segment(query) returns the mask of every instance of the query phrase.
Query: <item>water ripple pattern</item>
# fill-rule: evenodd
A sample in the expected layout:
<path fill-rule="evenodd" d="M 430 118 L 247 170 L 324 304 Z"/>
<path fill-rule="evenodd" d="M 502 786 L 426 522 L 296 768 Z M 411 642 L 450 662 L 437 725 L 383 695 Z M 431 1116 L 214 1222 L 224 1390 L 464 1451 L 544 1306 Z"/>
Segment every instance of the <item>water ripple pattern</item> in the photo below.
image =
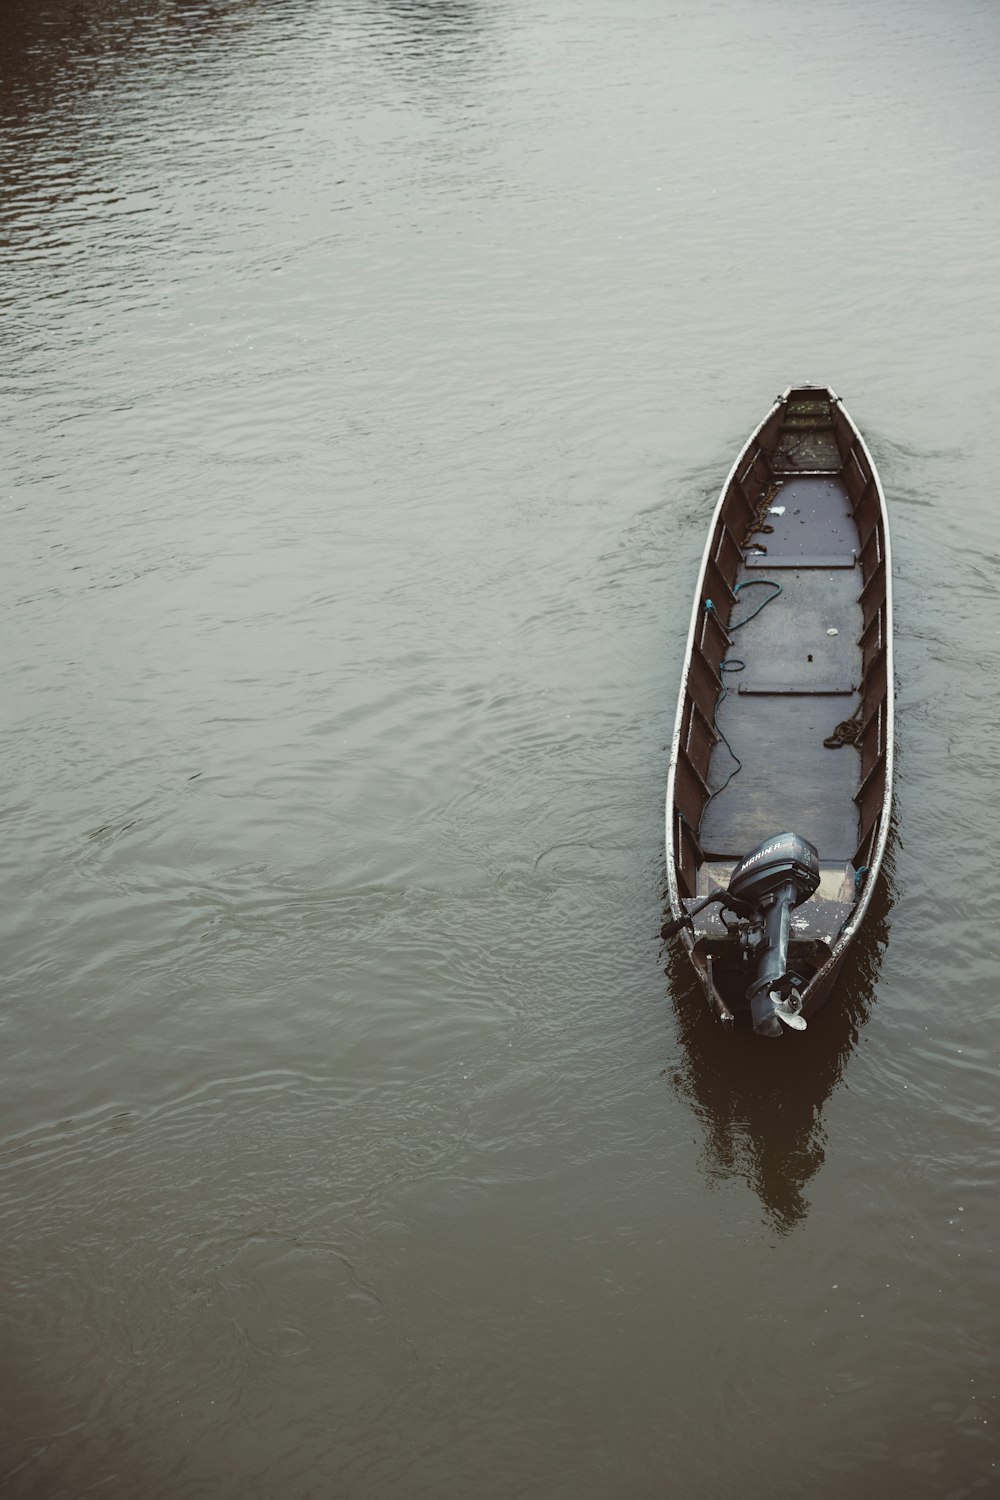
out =
<path fill-rule="evenodd" d="M 0 1230 L 5 1248 L 0 1487 L 10 1500 L 326 1497 L 599 1500 L 677 1495 L 974 1497 L 996 1484 L 997 1020 L 998 574 L 991 439 L 998 402 L 998 17 L 991 3 L 840 5 L 489 0 L 39 0 L 0 12 L 0 615 L 3 619 L 0 1063 Z M 897 575 L 899 775 L 891 853 L 849 973 L 809 1033 L 772 1051 L 716 1031 L 676 958 L 663 950 L 662 791 L 690 600 L 714 494 L 744 435 L 786 383 L 813 379 L 839 389 L 871 442 L 889 494 Z"/>

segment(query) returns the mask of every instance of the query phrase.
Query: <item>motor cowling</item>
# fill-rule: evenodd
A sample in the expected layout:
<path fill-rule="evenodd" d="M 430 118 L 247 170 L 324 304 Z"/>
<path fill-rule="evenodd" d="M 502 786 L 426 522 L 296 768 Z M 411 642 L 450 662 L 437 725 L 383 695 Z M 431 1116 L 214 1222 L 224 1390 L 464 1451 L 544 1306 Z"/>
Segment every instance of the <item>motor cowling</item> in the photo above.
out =
<path fill-rule="evenodd" d="M 728 885 L 728 892 L 739 900 L 757 905 L 788 882 L 796 894 L 791 906 L 797 906 L 810 897 L 818 887 L 820 880 L 818 852 L 811 843 L 792 832 L 785 832 L 767 840 L 743 858 L 734 869 Z"/>

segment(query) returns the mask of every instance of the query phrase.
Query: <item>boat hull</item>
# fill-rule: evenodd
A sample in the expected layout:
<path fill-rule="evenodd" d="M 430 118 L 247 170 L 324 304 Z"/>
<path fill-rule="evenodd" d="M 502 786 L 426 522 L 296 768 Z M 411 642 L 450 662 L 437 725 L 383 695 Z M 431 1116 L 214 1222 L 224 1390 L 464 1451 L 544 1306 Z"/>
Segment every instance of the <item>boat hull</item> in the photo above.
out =
<path fill-rule="evenodd" d="M 713 890 L 723 889 L 735 863 L 763 839 L 790 828 L 817 847 L 823 873 L 820 888 L 793 914 L 790 953 L 802 977 L 802 1015 L 815 1015 L 832 990 L 871 899 L 889 833 L 893 762 L 893 688 L 891 554 L 884 492 L 870 451 L 837 395 L 827 387 L 799 386 L 786 389 L 745 443 L 723 484 L 713 515 L 696 585 L 671 750 L 666 803 L 666 871 L 672 918 L 689 920 L 680 937 L 714 1013 L 729 1025 L 747 1006 L 751 956 L 715 908 L 690 920 L 689 910 Z"/>

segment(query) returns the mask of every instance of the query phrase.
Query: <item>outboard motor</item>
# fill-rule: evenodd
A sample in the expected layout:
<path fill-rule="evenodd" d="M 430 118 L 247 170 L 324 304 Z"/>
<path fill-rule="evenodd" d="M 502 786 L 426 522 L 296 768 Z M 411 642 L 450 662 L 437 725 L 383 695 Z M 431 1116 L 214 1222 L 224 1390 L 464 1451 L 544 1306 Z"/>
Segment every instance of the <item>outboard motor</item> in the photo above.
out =
<path fill-rule="evenodd" d="M 776 1017 L 800 1030 L 806 1026 L 799 1013 L 798 977 L 788 972 L 788 948 L 791 911 L 815 893 L 820 881 L 818 852 L 811 843 L 788 831 L 768 840 L 742 859 L 733 871 L 726 895 L 752 908 L 763 925 L 762 945 L 753 984 L 747 990 L 755 1032 L 774 1037 L 782 1031 Z"/>
<path fill-rule="evenodd" d="M 765 841 L 741 860 L 734 870 L 726 892 L 716 892 L 677 920 L 665 924 L 661 934 L 668 938 L 690 923 L 691 917 L 711 904 L 718 902 L 742 918 L 741 945 L 748 960 L 756 962 L 756 975 L 747 992 L 755 1032 L 770 1037 L 781 1035 L 780 1021 L 795 1029 L 806 1029 L 801 1014 L 800 978 L 787 969 L 791 911 L 815 893 L 820 881 L 818 852 L 810 842 L 789 831 Z"/>

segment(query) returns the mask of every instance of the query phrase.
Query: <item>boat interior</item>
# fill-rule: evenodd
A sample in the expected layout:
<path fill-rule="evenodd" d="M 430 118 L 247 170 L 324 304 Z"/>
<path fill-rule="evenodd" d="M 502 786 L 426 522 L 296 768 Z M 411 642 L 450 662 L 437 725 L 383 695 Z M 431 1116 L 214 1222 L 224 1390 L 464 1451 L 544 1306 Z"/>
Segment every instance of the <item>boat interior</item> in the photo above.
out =
<path fill-rule="evenodd" d="M 886 543 L 881 495 L 863 442 L 831 391 L 803 386 L 790 391 L 747 446 L 728 483 L 708 550 L 685 694 L 674 781 L 674 850 L 679 892 L 689 902 L 727 883 L 735 863 L 766 838 L 790 829 L 816 846 L 820 862 L 820 888 L 794 913 L 792 938 L 805 978 L 825 963 L 857 900 L 884 814 L 888 720 Z M 726 926 L 712 907 L 695 922 L 696 953 L 714 967 L 716 987 L 740 1004 L 746 975 L 724 984 L 729 948 Z"/>

